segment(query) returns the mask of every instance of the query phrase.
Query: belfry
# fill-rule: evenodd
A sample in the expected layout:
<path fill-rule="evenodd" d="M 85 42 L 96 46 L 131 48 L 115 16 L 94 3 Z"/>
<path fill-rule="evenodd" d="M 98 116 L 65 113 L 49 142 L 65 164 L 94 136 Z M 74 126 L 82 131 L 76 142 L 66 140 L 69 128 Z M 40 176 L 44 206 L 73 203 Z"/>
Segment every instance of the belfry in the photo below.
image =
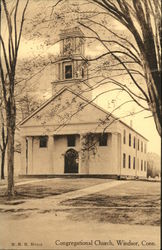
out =
<path fill-rule="evenodd" d="M 55 63 L 56 75 L 56 79 L 52 84 L 52 93 L 54 94 L 58 92 L 62 87 L 66 87 L 70 88 L 80 94 L 81 94 L 89 99 L 93 98 L 91 97 L 92 93 L 91 88 L 88 82 L 88 63 L 85 57 L 85 38 L 83 32 L 77 27 L 76 27 L 72 29 L 63 30 L 60 34 L 60 55 Z"/>

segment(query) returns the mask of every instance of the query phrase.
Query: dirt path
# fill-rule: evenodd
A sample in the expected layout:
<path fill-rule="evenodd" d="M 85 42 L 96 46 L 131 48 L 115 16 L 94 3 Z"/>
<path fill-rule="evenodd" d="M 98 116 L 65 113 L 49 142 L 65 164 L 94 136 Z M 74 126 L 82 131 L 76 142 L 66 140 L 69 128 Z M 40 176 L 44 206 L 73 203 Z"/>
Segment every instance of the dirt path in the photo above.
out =
<path fill-rule="evenodd" d="M 63 212 L 52 213 L 48 213 L 43 214 L 39 213 L 30 216 L 26 218 L 21 216 L 9 217 L 6 215 L 0 217 L 1 222 L 0 229 L 0 249 L 6 250 L 9 249 L 35 249 L 39 250 L 56 249 L 63 249 L 61 250 L 70 249 L 86 249 L 93 250 L 95 249 L 116 250 L 120 249 L 125 250 L 129 249 L 144 250 L 160 250 L 160 228 L 151 226 L 128 225 L 104 223 L 98 223 L 94 222 L 90 223 L 86 222 L 76 222 L 68 219 L 66 212 L 62 211 Z M 92 245 L 85 247 L 85 245 L 64 245 L 70 242 L 76 243 L 80 244 L 84 242 L 92 242 Z M 137 244 L 139 245 L 119 246 L 117 241 L 122 240 L 131 244 Z M 104 242 L 110 243 L 111 241 L 112 245 L 104 245 Z M 27 244 L 27 247 L 24 245 Z"/>

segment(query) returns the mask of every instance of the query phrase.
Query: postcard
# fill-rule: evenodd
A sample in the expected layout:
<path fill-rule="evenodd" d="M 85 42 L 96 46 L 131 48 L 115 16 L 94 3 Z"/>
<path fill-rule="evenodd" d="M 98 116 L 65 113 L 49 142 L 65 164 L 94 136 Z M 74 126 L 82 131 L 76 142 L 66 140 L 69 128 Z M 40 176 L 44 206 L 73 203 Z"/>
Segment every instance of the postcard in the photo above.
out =
<path fill-rule="evenodd" d="M 160 1 L 144 0 L 34 0 L 12 1 L 2 0 L 0 4 L 1 9 L 0 60 L 1 75 L 0 88 L 0 127 L 1 131 L 0 144 L 0 162 L 1 168 L 0 191 L 0 249 L 23 250 L 66 250 L 70 249 L 109 250 L 160 250 L 160 201 L 161 169 L 160 163 L 161 153 L 161 84 L 160 79 L 161 65 L 160 24 L 161 16 Z"/>

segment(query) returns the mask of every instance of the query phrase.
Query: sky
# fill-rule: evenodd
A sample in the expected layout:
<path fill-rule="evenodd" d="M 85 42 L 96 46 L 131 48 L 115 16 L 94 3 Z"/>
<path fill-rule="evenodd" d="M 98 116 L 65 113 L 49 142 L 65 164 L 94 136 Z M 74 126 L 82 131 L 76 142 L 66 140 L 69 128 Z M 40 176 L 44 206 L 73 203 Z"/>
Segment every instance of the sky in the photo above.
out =
<path fill-rule="evenodd" d="M 64 27 L 57 25 L 56 29 L 57 36 L 55 33 L 49 34 L 48 26 L 41 30 L 42 24 L 40 24 L 40 28 L 39 30 L 41 34 L 37 36 L 30 36 L 30 32 L 32 33 L 29 27 L 30 26 L 30 22 L 36 10 L 37 6 L 38 6 L 40 10 L 44 7 L 44 12 L 48 12 L 48 8 L 54 1 L 49 0 L 49 1 L 42 1 L 30 0 L 30 5 L 28 9 L 26 24 L 24 32 L 22 37 L 21 44 L 19 52 L 19 60 L 31 58 L 36 58 L 39 54 L 46 59 L 49 55 L 53 55 L 57 56 L 59 54 L 60 44 L 55 42 L 57 41 L 59 31 Z M 154 122 L 152 117 L 147 117 L 151 115 L 147 112 L 144 112 L 137 115 L 125 118 L 124 120 L 128 125 L 132 119 L 133 123 L 133 128 L 136 130 L 149 140 L 148 147 L 148 151 L 154 152 L 160 155 L 161 153 L 161 142 L 160 137 L 157 132 L 155 126 Z M 51 71 L 47 79 L 48 70 L 51 70 L 51 68 L 43 72 L 39 79 L 40 79 L 40 86 L 43 88 L 48 90 L 46 97 L 48 97 L 48 93 L 50 93 L 51 83 L 52 79 L 54 76 Z M 95 56 L 101 54 L 103 49 L 101 45 L 93 46 L 93 43 L 90 47 L 90 44 L 86 49 L 86 55 Z M 101 106 L 106 109 L 108 109 L 108 104 L 109 96 L 105 94 L 96 100 L 97 104 Z M 137 108 L 134 104 L 124 105 L 125 112 L 133 111 L 137 109 Z M 112 21 L 110 26 L 114 29 L 122 31 L 122 26 L 117 24 Z M 51 37 L 50 44 L 45 46 L 45 41 L 48 35 L 52 36 Z M 116 105 L 122 101 L 125 96 L 119 98 L 118 102 L 116 102 Z M 119 110 L 113 115 L 121 115 Z M 7 29 L 3 22 L 2 29 Z M 15 1 L 11 1 L 12 4 Z M 114 93 L 114 98 L 116 98 Z M 112 96 L 109 98 L 112 99 Z M 98 93 L 94 93 L 94 95 Z"/>

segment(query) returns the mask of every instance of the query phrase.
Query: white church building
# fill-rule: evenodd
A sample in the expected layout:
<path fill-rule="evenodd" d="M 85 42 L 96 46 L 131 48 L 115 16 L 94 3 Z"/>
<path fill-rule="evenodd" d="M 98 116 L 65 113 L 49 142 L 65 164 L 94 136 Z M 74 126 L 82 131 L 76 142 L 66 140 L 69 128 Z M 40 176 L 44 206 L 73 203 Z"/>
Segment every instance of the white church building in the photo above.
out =
<path fill-rule="evenodd" d="M 78 28 L 71 29 L 62 31 L 60 35 L 61 45 L 60 55 L 56 63 L 57 69 L 57 79 L 52 84 L 52 97 L 43 104 L 29 116 L 20 123 L 21 139 L 21 176 L 52 176 L 77 175 L 81 177 L 88 176 L 114 176 L 120 178 L 126 177 L 141 178 L 145 178 L 147 171 L 147 161 L 146 157 L 147 139 L 137 132 L 134 129 L 115 117 L 92 101 L 91 87 L 88 83 L 88 64 L 84 57 L 85 45 L 85 39 L 82 31 Z"/>

